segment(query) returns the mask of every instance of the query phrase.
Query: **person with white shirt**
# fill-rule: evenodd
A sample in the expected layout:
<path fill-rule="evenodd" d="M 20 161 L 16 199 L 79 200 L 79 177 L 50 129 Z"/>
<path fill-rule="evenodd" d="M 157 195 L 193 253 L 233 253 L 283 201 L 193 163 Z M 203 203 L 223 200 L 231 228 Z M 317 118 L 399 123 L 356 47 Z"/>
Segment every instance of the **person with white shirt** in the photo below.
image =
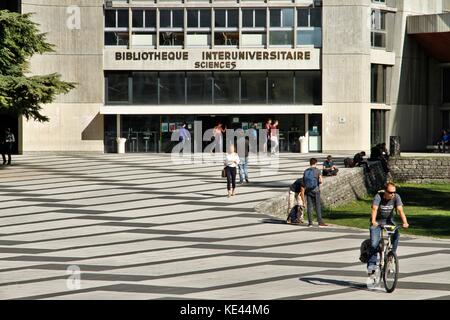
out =
<path fill-rule="evenodd" d="M 229 146 L 228 151 L 225 156 L 225 168 L 227 180 L 227 183 L 228 197 L 234 196 L 235 194 L 236 182 L 236 178 L 237 166 L 239 165 L 240 161 L 238 154 L 235 152 L 235 148 L 233 144 Z"/>

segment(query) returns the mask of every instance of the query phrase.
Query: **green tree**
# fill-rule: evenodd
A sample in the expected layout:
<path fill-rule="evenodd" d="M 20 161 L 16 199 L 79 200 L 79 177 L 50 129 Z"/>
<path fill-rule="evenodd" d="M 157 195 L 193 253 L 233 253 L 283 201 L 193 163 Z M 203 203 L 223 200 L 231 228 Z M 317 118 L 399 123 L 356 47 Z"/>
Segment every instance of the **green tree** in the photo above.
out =
<path fill-rule="evenodd" d="M 4 112 L 18 116 L 24 115 L 27 119 L 33 119 L 41 122 L 48 121 L 48 117 L 41 114 L 42 105 L 53 102 L 57 95 L 67 93 L 75 87 L 75 83 L 62 81 L 60 75 L 56 73 L 45 75 L 39 75 L 27 76 L 29 64 L 28 61 L 34 54 L 42 54 L 50 52 L 54 52 L 54 46 L 46 41 L 46 35 L 39 32 L 37 24 L 30 20 L 30 14 L 22 14 L 10 12 L 6 10 L 0 10 L 0 112 Z"/>

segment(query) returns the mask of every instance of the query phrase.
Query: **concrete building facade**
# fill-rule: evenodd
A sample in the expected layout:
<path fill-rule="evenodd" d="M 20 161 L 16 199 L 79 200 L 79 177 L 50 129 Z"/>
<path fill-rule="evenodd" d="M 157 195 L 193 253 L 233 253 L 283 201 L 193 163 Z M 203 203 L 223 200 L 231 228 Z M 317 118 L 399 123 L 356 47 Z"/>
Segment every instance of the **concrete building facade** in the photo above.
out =
<path fill-rule="evenodd" d="M 44 106 L 43 113 L 50 118 L 49 124 L 18 119 L 19 152 L 52 151 L 117 152 L 116 137 L 127 138 L 126 152 L 167 152 L 173 144 L 170 140 L 171 133 L 186 122 L 191 132 L 195 121 L 202 121 L 204 130 L 220 122 L 233 129 L 262 128 L 267 118 L 280 120 L 280 152 L 298 152 L 300 148 L 299 137 L 306 136 L 309 152 L 368 151 L 375 143 L 388 142 L 389 136 L 400 136 L 403 151 L 422 151 L 437 140 L 441 130 L 450 126 L 450 53 L 444 49 L 429 50 L 448 40 L 450 32 L 449 0 L 231 0 L 116 0 L 21 0 L 21 13 L 33 12 L 33 18 L 55 46 L 55 53 L 32 57 L 31 72 L 37 74 L 61 72 L 63 80 L 77 82 L 77 87 L 68 94 L 59 96 L 54 103 Z"/>

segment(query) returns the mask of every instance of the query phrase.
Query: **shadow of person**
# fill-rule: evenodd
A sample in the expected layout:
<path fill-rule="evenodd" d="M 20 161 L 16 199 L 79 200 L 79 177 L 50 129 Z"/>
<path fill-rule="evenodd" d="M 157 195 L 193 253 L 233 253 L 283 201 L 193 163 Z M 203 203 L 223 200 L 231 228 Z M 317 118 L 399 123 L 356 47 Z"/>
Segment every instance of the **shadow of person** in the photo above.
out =
<path fill-rule="evenodd" d="M 286 220 L 272 218 L 268 218 L 266 219 L 262 219 L 262 223 L 281 224 L 286 224 Z"/>

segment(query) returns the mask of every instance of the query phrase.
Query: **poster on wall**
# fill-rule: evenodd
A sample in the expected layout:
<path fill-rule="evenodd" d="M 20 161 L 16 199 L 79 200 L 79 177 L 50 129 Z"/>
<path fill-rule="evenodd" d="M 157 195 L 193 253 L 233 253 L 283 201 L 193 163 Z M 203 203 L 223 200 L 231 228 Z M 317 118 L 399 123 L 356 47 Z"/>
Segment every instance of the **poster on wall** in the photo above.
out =
<path fill-rule="evenodd" d="M 171 133 L 175 131 L 176 129 L 176 124 L 174 123 L 169 123 L 169 132 L 171 132 Z"/>
<path fill-rule="evenodd" d="M 168 132 L 168 123 L 162 123 L 161 126 L 161 132 Z"/>

